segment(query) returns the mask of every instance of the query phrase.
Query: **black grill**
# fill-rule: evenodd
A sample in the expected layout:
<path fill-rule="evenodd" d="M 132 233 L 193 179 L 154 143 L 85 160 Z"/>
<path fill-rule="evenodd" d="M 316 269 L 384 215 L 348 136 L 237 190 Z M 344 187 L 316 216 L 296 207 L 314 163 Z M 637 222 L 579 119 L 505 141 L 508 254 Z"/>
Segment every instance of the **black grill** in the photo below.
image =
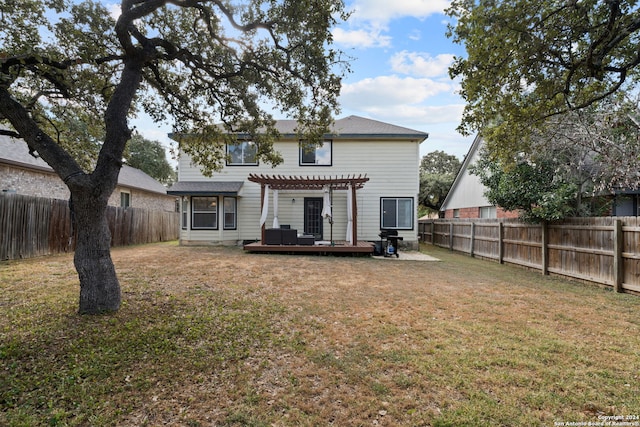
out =
<path fill-rule="evenodd" d="M 383 251 L 385 257 L 389 257 L 394 255 L 399 258 L 398 245 L 398 241 L 402 241 L 403 237 L 398 237 L 398 231 L 394 229 L 381 229 L 379 236 L 381 240 L 381 248 Z"/>

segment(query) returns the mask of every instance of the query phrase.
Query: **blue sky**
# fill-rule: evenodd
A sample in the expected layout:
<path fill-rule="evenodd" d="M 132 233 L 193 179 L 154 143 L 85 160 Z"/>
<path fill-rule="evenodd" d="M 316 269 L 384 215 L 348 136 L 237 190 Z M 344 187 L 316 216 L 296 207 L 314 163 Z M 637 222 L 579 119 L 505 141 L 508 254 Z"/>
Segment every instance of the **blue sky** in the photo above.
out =
<path fill-rule="evenodd" d="M 350 19 L 334 31 L 335 44 L 354 58 L 351 66 L 353 71 L 343 82 L 341 99 L 342 111 L 341 116 L 354 114 L 430 133 L 429 138 L 421 145 L 421 155 L 438 149 L 463 159 L 469 148 L 473 137 L 464 137 L 456 131 L 464 105 L 463 100 L 456 94 L 460 85 L 449 78 L 448 69 L 455 56 L 465 56 L 464 47 L 455 44 L 445 36 L 449 19 L 442 11 L 450 5 L 448 0 L 348 0 L 347 5 L 354 12 Z"/>
<path fill-rule="evenodd" d="M 352 58 L 351 67 L 352 71 L 343 81 L 340 116 L 357 115 L 429 133 L 429 138 L 421 145 L 421 156 L 438 149 L 462 159 L 471 145 L 473 136 L 465 137 L 456 132 L 464 105 L 462 99 L 456 93 L 460 85 L 449 78 L 448 69 L 454 56 L 464 56 L 464 48 L 455 44 L 445 36 L 449 19 L 443 12 L 450 0 L 346 0 L 347 9 L 354 11 L 349 20 L 333 30 L 335 47 L 344 51 Z M 153 124 L 149 120 L 139 119 L 132 122 L 146 138 L 158 140 L 167 145 L 171 142 L 166 136 L 170 128 Z"/>

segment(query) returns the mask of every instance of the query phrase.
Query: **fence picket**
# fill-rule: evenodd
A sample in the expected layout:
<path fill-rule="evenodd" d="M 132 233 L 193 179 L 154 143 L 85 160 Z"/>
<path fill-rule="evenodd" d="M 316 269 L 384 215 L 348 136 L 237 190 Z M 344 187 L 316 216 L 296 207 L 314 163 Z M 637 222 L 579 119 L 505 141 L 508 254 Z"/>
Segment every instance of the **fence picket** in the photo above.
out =
<path fill-rule="evenodd" d="M 34 197 L 9 193 L 0 195 L 0 260 L 27 258 L 57 253 L 72 251 L 74 247 L 71 213 L 67 201 Z M 121 208 L 109 206 L 106 211 L 112 238 L 111 246 L 122 246 L 131 244 L 175 240 L 179 238 L 179 214 L 174 212 L 149 211 L 137 208 Z"/>
<path fill-rule="evenodd" d="M 550 273 L 611 286 L 618 292 L 629 291 L 640 292 L 640 229 L 637 217 L 602 217 L 598 218 L 570 218 L 561 222 L 539 225 L 508 219 L 493 220 L 481 219 L 438 219 L 420 220 L 418 234 L 422 241 L 477 257 L 538 269 L 544 274 Z"/>

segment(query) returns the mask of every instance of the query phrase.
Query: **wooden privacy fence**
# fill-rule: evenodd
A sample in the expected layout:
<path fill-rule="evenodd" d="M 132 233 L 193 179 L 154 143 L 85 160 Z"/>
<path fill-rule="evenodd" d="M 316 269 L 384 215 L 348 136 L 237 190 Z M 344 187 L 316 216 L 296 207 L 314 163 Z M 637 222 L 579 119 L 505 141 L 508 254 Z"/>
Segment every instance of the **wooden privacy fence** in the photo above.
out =
<path fill-rule="evenodd" d="M 540 270 L 544 274 L 554 274 L 610 286 L 617 292 L 629 291 L 640 292 L 640 220 L 636 217 L 602 217 L 598 218 L 574 218 L 555 223 L 530 224 L 510 219 L 493 220 L 479 219 L 456 219 L 420 220 L 419 225 L 419 239 L 424 242 L 480 257 Z"/>
<path fill-rule="evenodd" d="M 71 213 L 66 200 L 49 199 L 6 193 L 0 195 L 0 260 L 27 258 L 64 252 L 74 251 L 74 242 L 72 232 Z M 108 206 L 107 217 L 112 237 L 111 246 L 119 246 L 174 240 L 179 238 L 179 214 L 174 212 L 151 211 L 137 208 L 123 208 Z"/>

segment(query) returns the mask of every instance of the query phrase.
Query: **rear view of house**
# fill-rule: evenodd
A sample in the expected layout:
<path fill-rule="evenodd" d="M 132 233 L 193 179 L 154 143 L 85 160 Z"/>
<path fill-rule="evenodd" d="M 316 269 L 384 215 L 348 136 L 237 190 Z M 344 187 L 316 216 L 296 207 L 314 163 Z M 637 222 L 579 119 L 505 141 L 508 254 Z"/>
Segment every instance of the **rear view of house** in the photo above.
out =
<path fill-rule="evenodd" d="M 227 162 L 222 171 L 207 179 L 186 154 L 179 157 L 178 180 L 168 193 L 180 197 L 182 219 L 181 242 L 185 244 L 221 244 L 234 245 L 250 241 L 263 241 L 266 229 L 296 230 L 296 234 L 314 242 L 350 241 L 355 236 L 357 241 L 378 241 L 381 229 L 396 230 L 405 246 L 417 247 L 417 199 L 419 191 L 419 145 L 428 137 L 427 133 L 355 116 L 350 116 L 335 121 L 332 133 L 325 135 L 323 145 L 309 151 L 300 142 L 295 131 L 296 123 L 291 120 L 278 121 L 277 126 L 282 138 L 273 145 L 282 156 L 285 161 L 276 167 L 257 162 L 255 143 L 240 139 L 237 144 L 227 146 Z"/>

